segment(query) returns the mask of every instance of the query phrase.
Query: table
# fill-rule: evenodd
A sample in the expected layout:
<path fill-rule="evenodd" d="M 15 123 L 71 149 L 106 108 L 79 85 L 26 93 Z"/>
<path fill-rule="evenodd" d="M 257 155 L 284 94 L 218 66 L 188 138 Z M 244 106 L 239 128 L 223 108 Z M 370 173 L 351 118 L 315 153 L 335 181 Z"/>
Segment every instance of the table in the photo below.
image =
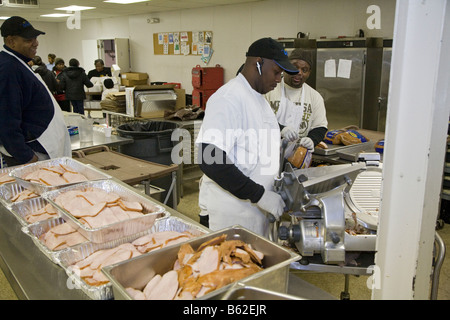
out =
<path fill-rule="evenodd" d="M 86 148 L 104 145 L 111 147 L 117 146 L 125 144 L 133 143 L 134 140 L 131 138 L 120 137 L 120 136 L 113 134 L 108 138 L 104 136 L 103 128 L 94 126 L 93 142 L 80 142 L 79 134 L 74 135 L 70 136 L 71 142 L 71 147 L 72 151 L 74 151 Z"/>
<path fill-rule="evenodd" d="M 86 96 L 86 100 L 84 102 L 85 106 L 84 110 L 87 111 L 88 114 L 88 118 L 91 118 L 90 112 L 93 111 L 102 111 L 100 104 L 98 108 L 92 107 L 92 102 L 94 101 L 98 101 L 99 104 L 100 102 L 100 100 L 92 100 L 92 97 L 95 96 L 102 96 L 102 92 L 85 92 Z"/>
<path fill-rule="evenodd" d="M 150 196 L 150 181 L 172 174 L 171 190 L 167 194 L 172 194 L 173 204 L 173 208 L 177 209 L 177 176 L 178 166 L 174 164 L 170 165 L 165 165 L 152 162 L 132 157 L 127 155 L 112 151 L 106 145 L 103 145 L 72 152 L 73 158 L 83 163 L 92 165 L 106 174 L 110 175 L 127 184 L 132 186 L 140 183 L 144 185 L 146 194 Z M 167 205 L 168 196 L 162 202 Z"/>
<path fill-rule="evenodd" d="M 328 154 L 322 154 L 318 148 L 313 153 L 312 159 L 319 162 L 324 162 L 330 164 L 345 164 L 357 161 L 358 150 L 358 145 L 351 146 L 344 146 L 340 151 L 332 152 Z M 369 146 L 362 151 L 366 152 L 375 152 L 374 148 L 374 144 L 381 139 L 384 139 L 385 135 L 384 132 L 382 132 L 364 129 L 360 129 L 354 126 L 350 126 L 341 129 L 348 130 L 353 129 L 357 131 L 362 134 L 369 139 L 369 142 L 365 143 Z M 348 154 L 345 154 L 344 148 L 348 150 Z M 382 163 L 382 154 L 380 160 Z"/>

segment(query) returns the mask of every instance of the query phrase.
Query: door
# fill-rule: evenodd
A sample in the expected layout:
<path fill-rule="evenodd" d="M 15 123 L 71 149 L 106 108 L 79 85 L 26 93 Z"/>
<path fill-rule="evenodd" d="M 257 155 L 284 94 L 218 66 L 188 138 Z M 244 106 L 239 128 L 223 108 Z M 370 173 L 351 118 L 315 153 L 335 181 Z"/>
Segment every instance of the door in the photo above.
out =
<path fill-rule="evenodd" d="M 129 39 L 125 38 L 116 38 L 114 39 L 102 39 L 97 41 L 98 53 L 98 57 L 104 61 L 106 67 L 110 67 L 116 63 L 120 68 L 121 72 L 127 72 L 131 71 L 130 58 Z"/>
<path fill-rule="evenodd" d="M 115 51 L 116 63 L 120 68 L 122 73 L 123 72 L 131 72 L 130 52 L 129 39 L 125 38 L 116 38 L 115 41 Z"/>
<path fill-rule="evenodd" d="M 327 114 L 328 126 L 329 129 L 336 129 L 351 125 L 361 126 L 362 107 L 364 75 L 364 67 L 366 48 L 317 48 L 317 68 L 316 89 L 323 97 Z"/>

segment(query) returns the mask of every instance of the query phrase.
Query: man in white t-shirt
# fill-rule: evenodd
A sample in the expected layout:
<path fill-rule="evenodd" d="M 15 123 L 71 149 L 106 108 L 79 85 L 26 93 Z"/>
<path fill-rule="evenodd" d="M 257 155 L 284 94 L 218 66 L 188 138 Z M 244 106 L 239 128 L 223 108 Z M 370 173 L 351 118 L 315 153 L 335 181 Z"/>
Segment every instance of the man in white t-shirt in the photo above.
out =
<path fill-rule="evenodd" d="M 281 133 L 282 137 L 292 141 L 299 139 L 299 144 L 311 150 L 322 141 L 327 131 L 328 122 L 327 121 L 324 101 L 320 93 L 307 84 L 306 82 L 310 75 L 313 64 L 312 55 L 310 51 L 298 48 L 292 51 L 289 56 L 290 62 L 299 70 L 299 74 L 293 75 L 285 74 L 283 79 L 274 90 L 265 95 L 277 117 L 278 121 L 282 127 Z"/>
<path fill-rule="evenodd" d="M 217 230 L 236 225 L 240 225 L 263 236 L 268 236 L 269 222 L 267 212 L 278 218 L 282 215 L 285 205 L 280 195 L 273 191 L 273 183 L 279 169 L 280 147 L 280 129 L 277 120 L 264 95 L 275 88 L 280 81 L 282 72 L 297 73 L 298 71 L 289 61 L 287 54 L 281 45 L 270 37 L 256 40 L 249 48 L 242 71 L 234 78 L 217 90 L 208 100 L 203 121 L 196 143 L 200 152 L 199 157 L 199 165 L 204 174 L 201 180 L 199 197 L 200 217 L 209 215 L 209 229 Z"/>

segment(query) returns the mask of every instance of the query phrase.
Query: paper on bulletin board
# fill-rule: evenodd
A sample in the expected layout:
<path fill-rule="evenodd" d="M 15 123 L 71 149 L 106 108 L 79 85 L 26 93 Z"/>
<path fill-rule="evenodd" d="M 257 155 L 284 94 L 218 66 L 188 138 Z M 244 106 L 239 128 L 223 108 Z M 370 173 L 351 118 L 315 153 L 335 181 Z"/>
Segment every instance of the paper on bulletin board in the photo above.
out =
<path fill-rule="evenodd" d="M 179 37 L 179 33 L 174 33 L 173 36 L 174 52 L 174 54 L 180 54 L 180 49 L 181 51 Z"/>
<path fill-rule="evenodd" d="M 324 70 L 324 77 L 336 77 L 336 64 L 335 59 L 330 59 L 325 61 Z"/>
<path fill-rule="evenodd" d="M 338 69 L 337 76 L 341 78 L 344 78 L 349 79 L 351 74 L 351 72 L 352 60 L 343 59 L 339 59 Z"/>

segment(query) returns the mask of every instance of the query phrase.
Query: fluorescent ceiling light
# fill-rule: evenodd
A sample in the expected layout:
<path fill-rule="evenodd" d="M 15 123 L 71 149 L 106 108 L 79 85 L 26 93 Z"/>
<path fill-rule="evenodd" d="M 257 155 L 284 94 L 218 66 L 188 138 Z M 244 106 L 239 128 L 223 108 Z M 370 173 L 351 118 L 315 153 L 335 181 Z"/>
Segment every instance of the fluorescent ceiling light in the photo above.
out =
<path fill-rule="evenodd" d="M 106 1 L 102 1 L 108 3 L 125 4 L 130 4 L 134 3 L 150 1 L 151 0 L 104 0 Z"/>
<path fill-rule="evenodd" d="M 51 14 L 45 14 L 40 16 L 43 17 L 52 17 L 56 18 L 63 17 L 68 17 L 74 15 L 72 14 L 66 14 L 58 13 L 55 13 Z"/>
<path fill-rule="evenodd" d="M 96 7 L 90 7 L 74 5 L 72 5 L 70 6 L 58 8 L 55 8 L 55 10 L 75 11 L 79 11 L 92 9 L 96 9 Z"/>
<path fill-rule="evenodd" d="M 11 17 L 1 16 L 0 15 L 0 20 L 6 20 L 10 18 Z"/>

